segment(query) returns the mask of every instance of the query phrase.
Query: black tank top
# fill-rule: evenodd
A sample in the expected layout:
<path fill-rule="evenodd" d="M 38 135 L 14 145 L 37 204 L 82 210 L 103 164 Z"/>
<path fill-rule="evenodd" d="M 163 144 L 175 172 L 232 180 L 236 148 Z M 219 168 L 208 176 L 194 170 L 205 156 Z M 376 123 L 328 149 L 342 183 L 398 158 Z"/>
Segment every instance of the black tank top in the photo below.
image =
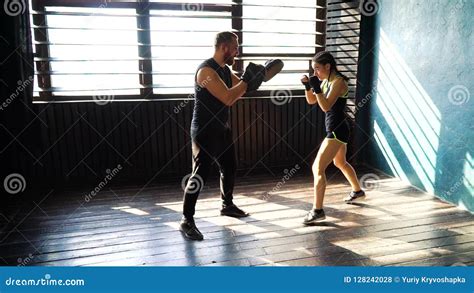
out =
<path fill-rule="evenodd" d="M 326 132 L 330 132 L 334 131 L 337 127 L 342 125 L 346 126 L 347 121 L 346 120 L 346 116 L 345 111 L 347 100 L 348 95 L 348 91 L 340 97 L 338 97 L 336 101 L 329 111 L 325 112 L 325 120 Z M 331 82 L 325 81 L 322 85 L 322 89 L 323 93 L 327 96 L 335 79 Z M 336 75 L 337 78 L 343 78 L 339 75 Z"/>
<path fill-rule="evenodd" d="M 223 103 L 216 97 L 211 94 L 207 89 L 200 86 L 197 82 L 197 74 L 200 69 L 204 67 L 209 67 L 216 71 L 216 72 L 228 87 L 232 88 L 232 81 L 231 72 L 228 66 L 220 67 L 218 63 L 212 58 L 206 60 L 197 67 L 195 78 L 195 93 L 194 95 L 195 99 L 192 122 L 191 123 L 191 136 L 195 137 L 199 133 L 207 133 L 215 131 L 224 130 L 228 125 L 228 120 L 230 108 Z"/>

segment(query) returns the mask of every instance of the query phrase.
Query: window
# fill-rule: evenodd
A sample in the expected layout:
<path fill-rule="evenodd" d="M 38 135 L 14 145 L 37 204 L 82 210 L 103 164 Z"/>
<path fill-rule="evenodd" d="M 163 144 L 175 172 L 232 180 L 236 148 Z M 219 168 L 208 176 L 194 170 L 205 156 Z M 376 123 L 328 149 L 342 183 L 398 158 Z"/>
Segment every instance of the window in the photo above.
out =
<path fill-rule="evenodd" d="M 321 44 L 317 44 L 316 35 L 324 35 L 317 31 L 317 23 L 325 21 L 316 18 L 318 8 L 315 1 L 311 0 L 290 1 L 282 0 L 243 0 L 243 44 L 244 67 L 250 62 L 260 63 L 271 58 L 282 58 L 285 63 L 285 70 L 268 83 L 264 83 L 261 89 L 274 89 L 278 88 L 291 89 L 301 88 L 299 81 L 302 73 L 310 71 L 310 59 L 316 52 L 316 48 L 323 48 Z"/>
<path fill-rule="evenodd" d="M 154 83 L 153 88 L 153 92 L 159 94 L 172 94 L 187 93 L 193 92 L 194 84 L 194 76 L 197 66 L 204 60 L 212 56 L 214 48 L 213 45 L 217 27 L 220 30 L 232 30 L 231 19 L 231 12 L 224 12 L 182 11 L 173 11 L 160 10 L 151 12 L 150 25 L 151 31 L 153 79 Z"/>
<path fill-rule="evenodd" d="M 31 0 L 32 29 L 34 37 L 36 75 L 35 94 L 36 100 L 74 100 L 89 99 L 96 95 L 114 95 L 115 99 L 152 98 L 183 98 L 193 91 L 195 69 L 199 63 L 213 54 L 213 39 L 217 31 L 232 30 L 241 37 L 241 53 L 233 67 L 234 71 L 241 72 L 249 62 L 264 63 L 267 59 L 280 58 L 285 62 L 284 71 L 269 82 L 263 84 L 259 93 L 263 95 L 276 88 L 300 89 L 299 80 L 301 73 L 310 70 L 310 58 L 324 45 L 324 20 L 317 17 L 324 1 L 318 0 L 303 0 L 292 2 L 281 0 L 208 0 L 204 3 L 195 1 L 159 1 L 155 0 L 102 2 L 83 0 Z"/>
<path fill-rule="evenodd" d="M 53 95 L 128 95 L 139 94 L 137 87 L 138 63 L 137 39 L 135 9 L 116 9 L 64 7 L 46 7 L 46 15 L 48 42 L 37 43 L 41 46 L 48 46 L 50 61 L 51 90 Z M 48 70 L 41 72 L 47 74 Z"/>

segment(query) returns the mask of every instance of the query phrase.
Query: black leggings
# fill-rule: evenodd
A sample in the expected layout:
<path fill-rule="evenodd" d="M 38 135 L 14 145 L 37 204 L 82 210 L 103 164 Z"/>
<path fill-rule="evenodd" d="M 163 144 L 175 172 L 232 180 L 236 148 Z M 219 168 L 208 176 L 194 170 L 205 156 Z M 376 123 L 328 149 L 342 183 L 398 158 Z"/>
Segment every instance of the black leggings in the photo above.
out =
<path fill-rule="evenodd" d="M 224 205 L 229 205 L 233 203 L 233 192 L 235 180 L 236 168 L 236 163 L 235 150 L 232 138 L 232 131 L 227 127 L 225 130 L 217 131 L 206 131 L 206 133 L 200 133 L 192 138 L 192 154 L 193 162 L 191 175 L 186 185 L 184 194 L 183 215 L 189 220 L 193 219 L 196 204 L 200 191 L 208 179 L 208 175 L 212 164 L 215 161 L 218 165 L 220 173 L 220 184 L 221 198 Z"/>

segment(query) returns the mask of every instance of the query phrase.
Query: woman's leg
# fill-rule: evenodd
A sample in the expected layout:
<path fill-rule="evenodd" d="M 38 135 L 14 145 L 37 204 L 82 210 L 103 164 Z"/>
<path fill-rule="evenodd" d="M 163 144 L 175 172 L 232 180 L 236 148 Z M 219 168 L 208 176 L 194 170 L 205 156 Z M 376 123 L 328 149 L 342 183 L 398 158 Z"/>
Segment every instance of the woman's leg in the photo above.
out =
<path fill-rule="evenodd" d="M 351 165 L 346 161 L 347 145 L 343 144 L 340 148 L 333 160 L 334 165 L 339 169 L 341 170 L 345 177 L 349 182 L 351 184 L 352 190 L 356 192 L 361 190 L 360 184 L 355 171 Z"/>
<path fill-rule="evenodd" d="M 340 148 L 344 144 L 334 139 L 327 139 L 326 137 L 321 145 L 316 158 L 313 164 L 312 169 L 314 177 L 314 196 L 313 209 L 322 209 L 326 186 L 326 178 L 325 171 L 327 167 L 335 157 Z"/>

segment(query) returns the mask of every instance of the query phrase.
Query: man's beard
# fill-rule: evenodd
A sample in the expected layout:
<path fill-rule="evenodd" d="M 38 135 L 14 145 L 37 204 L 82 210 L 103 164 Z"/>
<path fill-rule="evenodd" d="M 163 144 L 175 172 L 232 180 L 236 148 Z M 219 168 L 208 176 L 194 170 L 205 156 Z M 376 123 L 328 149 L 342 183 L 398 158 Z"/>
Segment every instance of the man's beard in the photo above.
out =
<path fill-rule="evenodd" d="M 230 55 L 226 55 L 224 56 L 225 62 L 227 65 L 232 66 L 234 63 L 234 58 L 233 56 L 229 54 Z"/>

